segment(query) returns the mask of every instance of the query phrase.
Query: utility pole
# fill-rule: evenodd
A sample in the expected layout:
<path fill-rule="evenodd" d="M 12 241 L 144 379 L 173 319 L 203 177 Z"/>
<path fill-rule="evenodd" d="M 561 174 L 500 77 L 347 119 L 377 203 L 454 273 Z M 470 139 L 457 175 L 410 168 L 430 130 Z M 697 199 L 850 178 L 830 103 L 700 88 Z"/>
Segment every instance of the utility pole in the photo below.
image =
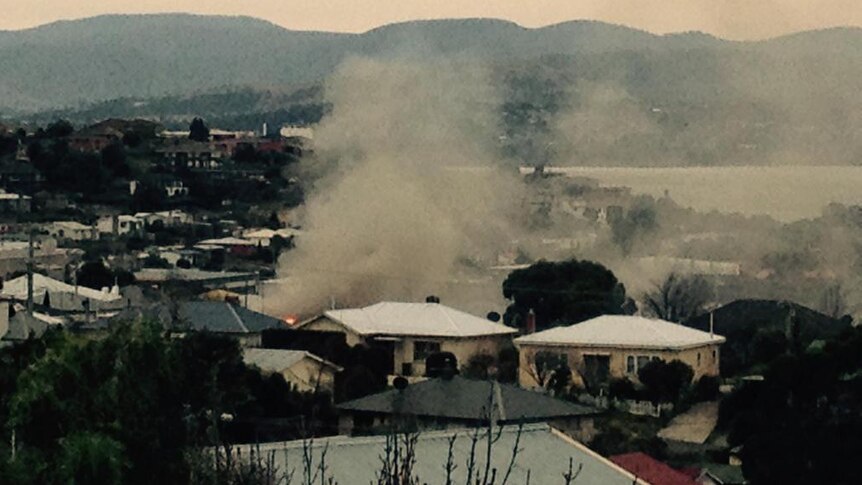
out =
<path fill-rule="evenodd" d="M 29 235 L 28 242 L 27 280 L 27 314 L 32 317 L 34 310 L 34 284 L 33 280 L 34 262 L 34 230 L 32 226 L 28 226 L 28 231 Z"/>

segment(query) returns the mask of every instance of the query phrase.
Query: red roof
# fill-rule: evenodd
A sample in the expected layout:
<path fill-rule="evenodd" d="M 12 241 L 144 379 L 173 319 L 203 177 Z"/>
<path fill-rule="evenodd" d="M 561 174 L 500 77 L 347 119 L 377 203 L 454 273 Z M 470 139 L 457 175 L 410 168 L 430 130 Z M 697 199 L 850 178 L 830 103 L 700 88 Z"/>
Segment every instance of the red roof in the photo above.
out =
<path fill-rule="evenodd" d="M 610 460 L 639 478 L 653 485 L 698 485 L 697 482 L 685 474 L 655 459 L 644 453 L 638 452 L 612 456 L 611 455 Z"/>

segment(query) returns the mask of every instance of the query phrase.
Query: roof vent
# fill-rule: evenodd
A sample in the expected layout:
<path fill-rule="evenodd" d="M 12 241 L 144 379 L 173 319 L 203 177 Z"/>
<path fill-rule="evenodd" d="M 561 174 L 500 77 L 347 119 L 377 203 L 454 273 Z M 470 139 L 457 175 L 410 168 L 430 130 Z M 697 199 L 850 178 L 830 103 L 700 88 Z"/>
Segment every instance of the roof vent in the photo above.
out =
<path fill-rule="evenodd" d="M 436 296 L 432 295 L 428 296 L 425 298 L 426 303 L 434 303 L 439 304 L 440 302 L 440 298 Z"/>

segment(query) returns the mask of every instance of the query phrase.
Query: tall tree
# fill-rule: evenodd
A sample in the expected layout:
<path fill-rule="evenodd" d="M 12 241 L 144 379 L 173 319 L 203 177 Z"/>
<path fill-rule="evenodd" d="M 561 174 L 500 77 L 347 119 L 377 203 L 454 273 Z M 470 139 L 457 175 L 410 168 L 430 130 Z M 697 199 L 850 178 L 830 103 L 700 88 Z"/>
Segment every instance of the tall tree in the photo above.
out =
<path fill-rule="evenodd" d="M 528 312 L 532 309 L 536 315 L 536 328 L 540 330 L 562 324 L 574 324 L 604 314 L 623 314 L 626 301 L 625 289 L 612 272 L 600 264 L 588 261 L 572 260 L 557 262 L 540 261 L 527 268 L 516 270 L 509 274 L 502 286 L 503 296 L 512 302 L 507 309 L 503 319 L 507 324 L 522 327 L 526 326 Z"/>
<path fill-rule="evenodd" d="M 189 129 L 189 139 L 194 141 L 205 142 L 209 140 L 210 132 L 203 119 L 196 116 L 191 123 Z"/>
<path fill-rule="evenodd" d="M 681 323 L 703 312 L 713 293 L 711 286 L 705 279 L 699 276 L 683 276 L 676 273 L 670 273 L 665 279 L 650 292 L 645 295 L 644 299 L 648 312 L 657 317 L 668 321 Z"/>

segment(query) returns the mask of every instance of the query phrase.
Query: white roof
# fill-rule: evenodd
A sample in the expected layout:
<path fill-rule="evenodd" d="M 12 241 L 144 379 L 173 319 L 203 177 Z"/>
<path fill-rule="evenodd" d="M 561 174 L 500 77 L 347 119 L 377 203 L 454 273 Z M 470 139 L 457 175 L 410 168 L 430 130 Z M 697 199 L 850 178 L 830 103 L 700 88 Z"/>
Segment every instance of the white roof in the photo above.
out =
<path fill-rule="evenodd" d="M 256 245 L 256 243 L 252 241 L 246 239 L 242 239 L 233 237 L 227 237 L 223 238 L 215 239 L 210 239 L 204 240 L 199 242 L 198 245 L 212 245 L 225 246 Z"/>
<path fill-rule="evenodd" d="M 32 198 L 29 196 L 16 194 L 14 193 L 0 193 L 0 200 L 17 200 L 22 199 L 27 200 Z"/>
<path fill-rule="evenodd" d="M 506 335 L 516 333 L 515 329 L 436 303 L 418 303 L 382 302 L 363 308 L 326 311 L 324 315 L 361 335 L 375 335 L 453 337 L 464 337 L 494 335 Z"/>
<path fill-rule="evenodd" d="M 276 230 L 265 228 L 250 231 L 245 233 L 243 237 L 257 239 L 271 239 L 277 235 L 286 238 L 294 236 L 302 232 L 298 230 L 290 228 L 284 228 Z"/>
<path fill-rule="evenodd" d="M 103 301 L 107 302 L 119 300 L 123 297 L 119 295 L 96 290 L 82 286 L 76 287 L 58 280 L 53 279 L 38 273 L 33 273 L 33 280 L 34 296 L 41 298 L 46 291 L 52 293 L 70 293 L 77 294 L 84 298 L 88 298 L 92 300 Z M 7 295 L 19 300 L 25 300 L 27 297 L 27 276 L 25 275 L 8 281 L 3 284 L 2 295 Z"/>
<path fill-rule="evenodd" d="M 520 337 L 514 340 L 516 344 L 537 345 L 641 348 L 660 349 L 676 349 L 696 347 L 708 344 L 719 344 L 725 341 L 724 337 L 663 320 L 646 318 L 637 316 L 605 315 L 569 326 L 559 327 Z"/>
<path fill-rule="evenodd" d="M 340 372 L 340 367 L 316 355 L 306 351 L 296 350 L 249 348 L 243 350 L 243 359 L 246 364 L 253 365 L 264 371 L 271 372 L 281 372 L 291 367 L 302 360 L 308 358 L 317 362 L 324 366 L 329 366 Z"/>
<path fill-rule="evenodd" d="M 57 221 L 50 223 L 54 226 L 60 227 L 72 230 L 92 230 L 93 228 L 76 221 Z"/>

